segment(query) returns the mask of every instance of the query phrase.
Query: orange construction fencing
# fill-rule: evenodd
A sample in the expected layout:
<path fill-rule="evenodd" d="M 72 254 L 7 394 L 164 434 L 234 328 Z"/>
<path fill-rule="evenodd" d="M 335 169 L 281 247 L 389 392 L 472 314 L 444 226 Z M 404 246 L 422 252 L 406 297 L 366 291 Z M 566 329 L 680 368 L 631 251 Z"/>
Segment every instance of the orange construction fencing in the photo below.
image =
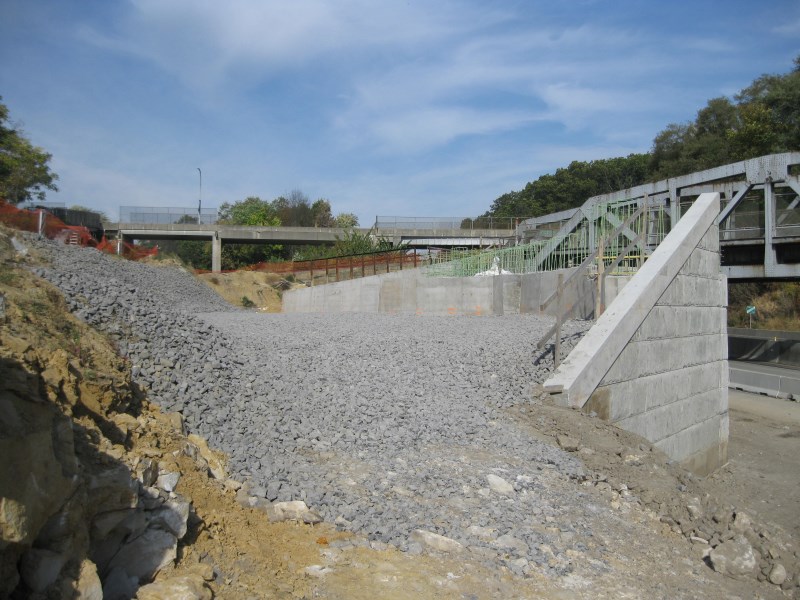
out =
<path fill-rule="evenodd" d="M 104 237 L 99 243 L 95 240 L 86 226 L 70 225 L 41 208 L 32 210 L 20 209 L 0 199 L 0 222 L 17 229 L 34 233 L 39 233 L 49 239 L 58 240 L 67 244 L 93 247 L 110 254 L 117 254 L 127 258 L 136 260 L 149 256 L 155 256 L 158 252 L 158 248 L 145 248 L 120 241 L 114 241 L 108 242 Z"/>

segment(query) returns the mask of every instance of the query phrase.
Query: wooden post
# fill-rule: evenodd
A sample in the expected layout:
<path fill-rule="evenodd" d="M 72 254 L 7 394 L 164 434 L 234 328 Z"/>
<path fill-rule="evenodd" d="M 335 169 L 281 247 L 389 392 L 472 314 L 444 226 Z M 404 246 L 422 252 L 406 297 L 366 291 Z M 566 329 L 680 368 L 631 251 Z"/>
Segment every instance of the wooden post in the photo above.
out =
<path fill-rule="evenodd" d="M 563 320 L 562 312 L 563 310 L 563 286 L 564 278 L 563 273 L 559 273 L 558 276 L 557 299 L 557 309 L 555 338 L 554 349 L 554 368 L 557 369 L 560 364 L 560 331 Z"/>
<path fill-rule="evenodd" d="M 605 309 L 604 302 L 604 289 L 605 279 L 604 256 L 604 238 L 601 236 L 598 242 L 597 275 L 597 280 L 596 284 L 597 288 L 597 295 L 595 305 L 595 319 L 598 319 Z"/>

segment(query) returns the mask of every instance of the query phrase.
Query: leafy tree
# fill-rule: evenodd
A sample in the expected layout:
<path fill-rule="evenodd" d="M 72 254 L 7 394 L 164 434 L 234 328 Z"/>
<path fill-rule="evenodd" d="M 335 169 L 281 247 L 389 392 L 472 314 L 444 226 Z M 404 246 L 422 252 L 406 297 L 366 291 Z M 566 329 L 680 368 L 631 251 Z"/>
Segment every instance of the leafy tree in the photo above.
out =
<path fill-rule="evenodd" d="M 34 199 L 44 201 L 47 190 L 58 191 L 55 183 L 59 176 L 51 171 L 48 164 L 52 156 L 40 148 L 32 145 L 19 128 L 10 124 L 8 108 L 0 101 L 0 197 L 13 204 L 17 204 Z"/>
<path fill-rule="evenodd" d="M 659 179 L 681 175 L 767 154 L 800 150 L 800 56 L 791 72 L 783 75 L 762 75 L 734 97 L 735 103 L 724 97 L 711 99 L 698 113 L 694 122 L 679 125 L 671 124 L 654 138 L 651 162 L 652 179 Z"/>
<path fill-rule="evenodd" d="M 226 224 L 249 226 L 271 226 L 276 227 L 282 224 L 276 208 L 272 203 L 263 200 L 258 197 L 251 196 L 242 201 L 231 204 L 227 203 L 223 203 L 220 207 L 219 212 L 219 221 Z"/>
<path fill-rule="evenodd" d="M 334 226 L 334 219 L 332 214 L 330 202 L 328 200 L 320 198 L 312 204 L 311 209 L 314 223 L 314 227 L 330 227 Z"/>
<path fill-rule="evenodd" d="M 482 217 L 527 217 L 538 216 L 580 206 L 589 197 L 644 183 L 648 178 L 648 166 L 649 156 L 645 154 L 632 154 L 627 157 L 623 157 L 586 162 L 574 161 L 566 168 L 557 169 L 555 173 L 543 175 L 533 182 L 528 183 L 523 190 L 506 193 L 495 200 L 490 209 Z"/>
<path fill-rule="evenodd" d="M 358 218 L 355 214 L 351 213 L 341 213 L 336 216 L 333 227 L 334 226 L 338 228 L 351 229 L 359 226 Z"/>

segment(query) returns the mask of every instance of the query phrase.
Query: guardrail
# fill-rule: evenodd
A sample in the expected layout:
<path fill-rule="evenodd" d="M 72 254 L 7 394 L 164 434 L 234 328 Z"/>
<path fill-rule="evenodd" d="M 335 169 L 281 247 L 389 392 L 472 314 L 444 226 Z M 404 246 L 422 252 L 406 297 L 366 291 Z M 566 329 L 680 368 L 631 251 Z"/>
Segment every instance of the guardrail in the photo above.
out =
<path fill-rule="evenodd" d="M 374 228 L 379 231 L 383 229 L 422 230 L 495 230 L 514 231 L 517 226 L 530 217 L 411 217 L 389 216 L 376 216 Z"/>

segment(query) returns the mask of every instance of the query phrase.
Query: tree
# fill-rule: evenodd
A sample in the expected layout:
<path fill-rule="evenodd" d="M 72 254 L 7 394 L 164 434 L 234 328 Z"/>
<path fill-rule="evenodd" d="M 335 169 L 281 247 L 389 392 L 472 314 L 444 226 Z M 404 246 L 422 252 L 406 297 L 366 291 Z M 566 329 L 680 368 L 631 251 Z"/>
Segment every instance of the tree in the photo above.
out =
<path fill-rule="evenodd" d="M 315 201 L 311 207 L 312 215 L 314 223 L 314 227 L 332 227 L 334 224 L 334 220 L 332 214 L 330 202 L 327 200 L 321 198 Z"/>
<path fill-rule="evenodd" d="M 580 206 L 590 197 L 647 182 L 649 156 L 645 154 L 632 154 L 627 157 L 622 157 L 585 162 L 575 160 L 566 168 L 558 168 L 554 174 L 546 174 L 527 184 L 523 190 L 506 193 L 495 200 L 490 209 L 483 217 L 533 217 L 560 211 Z"/>
<path fill-rule="evenodd" d="M 47 190 L 58 191 L 55 183 L 59 176 L 51 171 L 48 164 L 52 156 L 40 148 L 32 145 L 19 128 L 8 122 L 9 115 L 8 108 L 0 101 L 0 197 L 13 204 L 17 204 L 34 199 L 41 201 L 45 200 Z"/>
<path fill-rule="evenodd" d="M 725 97 L 713 98 L 699 111 L 694 122 L 679 125 L 671 124 L 656 136 L 653 143 L 650 166 L 652 179 L 660 179 L 681 175 L 767 154 L 800 150 L 800 56 L 791 72 L 783 75 L 762 75 L 736 95 L 733 102 Z"/>
<path fill-rule="evenodd" d="M 224 203 L 220 206 L 219 213 L 219 218 L 220 222 L 233 225 L 252 226 L 271 226 L 276 227 L 282 224 L 276 209 L 272 203 L 263 200 L 258 197 L 251 196 L 242 201 L 236 202 L 232 204 Z"/>
<path fill-rule="evenodd" d="M 358 218 L 355 214 L 351 213 L 341 213 L 336 216 L 334 222 L 334 226 L 338 228 L 351 229 L 359 226 Z"/>

